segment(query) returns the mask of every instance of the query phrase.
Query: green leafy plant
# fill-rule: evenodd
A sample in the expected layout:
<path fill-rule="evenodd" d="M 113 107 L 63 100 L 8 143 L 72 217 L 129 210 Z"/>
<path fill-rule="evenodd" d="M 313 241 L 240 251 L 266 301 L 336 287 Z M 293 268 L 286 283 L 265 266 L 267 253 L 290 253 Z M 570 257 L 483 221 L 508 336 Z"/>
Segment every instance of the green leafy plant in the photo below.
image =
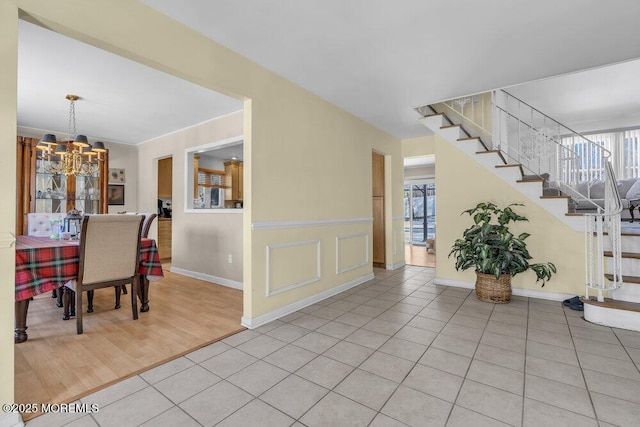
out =
<path fill-rule="evenodd" d="M 510 231 L 508 225 L 517 222 L 528 221 L 527 217 L 517 214 L 511 207 L 524 205 L 515 203 L 503 209 L 498 208 L 496 204 L 483 202 L 471 209 L 465 210 L 461 214 L 469 214 L 473 219 L 474 225 L 464 230 L 462 238 L 455 241 L 449 254 L 456 257 L 455 267 L 457 271 L 464 270 L 474 267 L 477 273 L 492 274 L 498 279 L 502 274 L 509 274 L 514 276 L 529 269 L 534 271 L 537 278 L 536 282 L 542 280 L 542 287 L 557 270 L 555 265 L 551 262 L 530 264 L 528 260 L 532 259 L 527 249 L 525 240 L 531 235 L 526 232 L 516 236 Z"/>

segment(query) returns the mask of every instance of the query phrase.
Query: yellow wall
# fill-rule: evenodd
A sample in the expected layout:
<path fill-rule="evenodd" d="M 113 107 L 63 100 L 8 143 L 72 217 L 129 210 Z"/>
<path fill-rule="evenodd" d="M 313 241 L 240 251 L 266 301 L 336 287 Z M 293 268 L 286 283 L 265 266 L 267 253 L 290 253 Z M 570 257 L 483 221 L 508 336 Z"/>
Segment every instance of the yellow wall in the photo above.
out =
<path fill-rule="evenodd" d="M 200 274 L 242 283 L 243 256 L 242 239 L 242 213 L 237 212 L 231 213 L 184 213 L 185 191 L 185 149 L 224 140 L 242 135 L 243 117 L 240 111 L 189 128 L 150 140 L 137 147 L 138 166 L 132 171 L 138 186 L 137 210 L 144 212 L 155 212 L 157 208 L 157 160 L 172 156 L 172 270 L 179 269 L 194 275 Z M 156 237 L 157 222 L 153 224 L 150 237 Z M 232 255 L 233 263 L 228 263 L 228 254 Z"/>
<path fill-rule="evenodd" d="M 17 11 L 14 6 L 4 1 L 0 1 L 0 71 L 0 143 L 0 178 L 3 184 L 0 188 L 0 255 L 0 288 L 0 326 L 0 394 L 0 401 L 6 404 L 14 401 L 14 357 L 13 340 L 14 318 L 14 289 L 9 285 L 15 281 L 15 251 L 9 244 L 15 229 L 15 220 L 16 140 L 17 69 L 17 44 L 18 30 Z"/>
<path fill-rule="evenodd" d="M 517 212 L 528 218 L 529 222 L 518 223 L 513 229 L 515 234 L 526 232 L 532 234 L 527 240 L 529 252 L 533 257 L 532 262 L 552 262 L 558 267 L 558 273 L 542 288 L 535 281 L 535 273 L 530 271 L 517 275 L 512 282 L 512 287 L 533 290 L 576 295 L 584 291 L 584 234 L 571 229 L 544 210 L 445 140 L 436 135 L 436 154 L 438 165 L 436 177 L 437 199 L 436 213 L 437 219 L 437 235 L 436 278 L 442 279 L 475 283 L 475 274 L 473 269 L 458 273 L 454 267 L 454 259 L 447 257 L 454 240 L 461 237 L 463 230 L 472 225 L 472 219 L 467 215 L 459 215 L 463 211 L 473 207 L 478 203 L 484 201 L 492 202 L 502 207 L 512 203 L 524 203 L 525 207 L 515 208 Z"/>
<path fill-rule="evenodd" d="M 432 156 L 435 158 L 435 135 L 428 135 L 428 136 L 406 139 L 401 140 L 402 150 L 402 157 L 406 158 Z M 435 164 L 429 164 L 419 167 L 409 167 L 404 169 L 404 180 L 405 182 L 418 179 L 431 178 L 435 176 Z"/>
<path fill-rule="evenodd" d="M 435 135 L 430 135 L 421 137 L 404 139 L 401 141 L 402 147 L 402 154 L 403 158 L 410 157 L 417 157 L 435 154 Z"/>
<path fill-rule="evenodd" d="M 206 87 L 244 100 L 244 212 L 242 221 L 244 258 L 243 277 L 245 285 L 244 314 L 246 319 L 252 319 L 271 310 L 330 289 L 340 283 L 368 276 L 372 270 L 371 263 L 340 274 L 324 261 L 336 253 L 336 239 L 364 232 L 371 235 L 371 149 L 388 154 L 386 214 L 388 267 L 403 262 L 403 251 L 393 250 L 392 243 L 398 241 L 402 214 L 402 171 L 401 148 L 398 140 L 269 71 L 138 2 L 119 0 L 98 0 L 90 2 L 75 0 L 10 0 L 22 9 L 24 18 L 64 34 Z M 266 298 L 267 270 L 264 265 L 269 245 L 304 241 L 309 234 L 326 240 L 321 249 L 328 251 L 322 259 L 320 281 Z M 275 234 L 254 225 L 283 221 L 306 222 L 307 226 L 292 228 L 288 226 Z M 153 197 L 140 189 L 138 209 L 145 209 L 148 204 L 142 198 Z M 141 183 L 150 176 L 141 154 Z M 332 225 L 317 225 L 316 221 L 325 221 Z M 306 270 L 297 275 L 305 277 Z"/>

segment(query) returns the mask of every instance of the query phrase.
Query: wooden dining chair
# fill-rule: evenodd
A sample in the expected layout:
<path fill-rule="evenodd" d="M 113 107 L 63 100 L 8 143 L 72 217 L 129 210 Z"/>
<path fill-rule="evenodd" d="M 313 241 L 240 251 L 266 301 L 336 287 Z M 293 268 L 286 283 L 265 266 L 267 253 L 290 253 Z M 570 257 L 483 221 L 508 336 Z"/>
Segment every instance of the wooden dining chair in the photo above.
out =
<path fill-rule="evenodd" d="M 121 214 L 132 215 L 140 215 L 144 217 L 141 238 L 147 238 L 152 224 L 158 214 L 154 213 L 136 212 L 123 211 L 117 213 Z"/>
<path fill-rule="evenodd" d="M 63 221 L 66 215 L 65 213 L 35 213 L 27 213 L 27 220 L 26 225 L 27 235 L 38 237 L 50 237 L 53 232 L 51 223 L 51 219 L 56 219 L 60 221 Z M 52 297 L 57 299 L 56 304 L 58 307 L 62 307 L 62 290 L 59 291 L 55 289 L 52 292 Z"/>
<path fill-rule="evenodd" d="M 142 232 L 141 237 L 143 238 L 147 238 L 152 224 L 155 219 L 158 215 L 155 213 L 138 213 L 139 215 L 143 215 L 144 217 Z"/>
<path fill-rule="evenodd" d="M 110 287 L 116 287 L 116 309 L 120 305 L 118 288 L 128 283 L 132 283 L 131 302 L 133 319 L 138 319 L 137 300 L 137 289 L 139 285 L 139 278 L 138 269 L 140 254 L 140 245 L 143 217 L 136 215 L 103 214 L 99 215 L 84 216 L 80 240 L 80 256 L 78 278 L 65 284 L 64 305 L 64 319 L 68 321 L 72 303 L 72 290 L 75 295 L 75 308 L 78 334 L 83 334 L 82 311 L 82 293 L 88 291 L 88 307 L 93 309 L 92 294 L 95 289 Z"/>
<path fill-rule="evenodd" d="M 143 218 L 143 223 L 141 235 L 142 238 L 147 238 L 151 226 L 153 222 L 158 215 L 154 213 L 147 213 L 131 212 L 123 211 L 118 214 L 137 215 L 141 215 Z M 126 295 L 128 293 L 126 285 L 120 286 L 120 291 L 116 290 L 116 299 L 119 300 L 118 292 L 120 292 Z"/>

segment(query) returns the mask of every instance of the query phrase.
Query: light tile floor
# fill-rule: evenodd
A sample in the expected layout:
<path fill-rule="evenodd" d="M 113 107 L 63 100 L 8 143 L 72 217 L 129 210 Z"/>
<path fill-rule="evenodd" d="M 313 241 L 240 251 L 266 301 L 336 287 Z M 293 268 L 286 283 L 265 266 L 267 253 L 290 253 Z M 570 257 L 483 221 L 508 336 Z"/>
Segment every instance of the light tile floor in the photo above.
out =
<path fill-rule="evenodd" d="M 358 425 L 381 426 L 586 426 L 640 426 L 640 333 L 608 328 L 584 322 L 579 312 L 563 308 L 560 302 L 516 297 L 507 305 L 480 303 L 469 289 L 433 285 L 434 269 L 408 267 L 395 271 L 375 270 L 375 279 L 254 330 L 245 331 L 81 399 L 81 403 L 99 404 L 99 412 L 92 414 L 47 414 L 30 421 L 27 427 L 82 426 L 328 426 Z"/>

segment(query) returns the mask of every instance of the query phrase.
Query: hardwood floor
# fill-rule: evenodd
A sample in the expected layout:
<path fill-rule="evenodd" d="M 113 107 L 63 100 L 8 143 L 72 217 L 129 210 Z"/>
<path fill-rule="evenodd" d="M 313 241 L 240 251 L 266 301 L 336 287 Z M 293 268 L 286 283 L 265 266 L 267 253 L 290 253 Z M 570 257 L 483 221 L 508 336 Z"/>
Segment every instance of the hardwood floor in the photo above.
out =
<path fill-rule="evenodd" d="M 420 266 L 425 267 L 435 267 L 435 253 L 432 254 L 427 252 L 426 248 L 423 246 L 416 246 L 405 243 L 405 263 L 408 265 Z"/>
<path fill-rule="evenodd" d="M 160 281 L 150 283 L 150 311 L 139 315 L 139 320 L 133 321 L 129 295 L 122 295 L 122 308 L 114 310 L 114 289 L 103 289 L 95 292 L 94 313 L 84 314 L 84 334 L 77 336 L 75 317 L 68 321 L 62 321 L 62 308 L 57 308 L 50 293 L 39 295 L 30 303 L 28 319 L 28 341 L 15 345 L 15 403 L 57 403 L 70 402 L 126 378 L 161 364 L 244 329 L 240 324 L 242 313 L 242 291 L 236 290 L 165 271 L 165 277 Z M 22 414 L 25 420 L 34 417 L 29 414 Z"/>

